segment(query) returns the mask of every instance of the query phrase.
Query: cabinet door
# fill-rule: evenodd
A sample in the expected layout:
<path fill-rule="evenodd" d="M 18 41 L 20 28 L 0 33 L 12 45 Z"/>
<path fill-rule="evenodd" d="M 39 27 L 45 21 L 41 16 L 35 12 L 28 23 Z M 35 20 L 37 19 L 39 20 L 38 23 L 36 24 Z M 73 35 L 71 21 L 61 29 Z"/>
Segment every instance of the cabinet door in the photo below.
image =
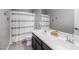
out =
<path fill-rule="evenodd" d="M 0 50 L 4 49 L 2 50 L 6 49 L 9 43 L 9 22 L 7 18 L 9 18 L 7 17 L 9 16 L 4 13 L 8 10 L 2 9 L 0 9 Z"/>
<path fill-rule="evenodd" d="M 37 50 L 42 50 L 41 44 L 40 46 L 38 43 L 36 44 Z"/>
<path fill-rule="evenodd" d="M 39 40 L 33 37 L 32 38 L 32 46 L 33 50 L 41 50 L 42 49 L 40 44 L 38 43 L 41 43 L 36 40 Z"/>
<path fill-rule="evenodd" d="M 37 44 L 34 38 L 32 36 L 32 46 L 33 50 L 37 50 L 37 48 L 36 44 Z"/>

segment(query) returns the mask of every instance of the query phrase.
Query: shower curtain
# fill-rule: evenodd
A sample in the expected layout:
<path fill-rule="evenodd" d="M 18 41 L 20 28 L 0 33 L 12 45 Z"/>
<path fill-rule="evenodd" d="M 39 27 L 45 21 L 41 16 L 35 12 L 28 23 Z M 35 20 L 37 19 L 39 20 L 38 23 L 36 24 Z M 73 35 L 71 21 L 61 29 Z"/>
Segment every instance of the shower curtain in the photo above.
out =
<path fill-rule="evenodd" d="M 10 14 L 10 36 L 11 42 L 15 42 L 20 41 L 25 39 L 31 43 L 27 43 L 30 44 L 31 44 L 32 32 L 34 30 L 34 26 L 35 14 L 31 13 L 24 12 L 18 11 L 11 11 Z"/>

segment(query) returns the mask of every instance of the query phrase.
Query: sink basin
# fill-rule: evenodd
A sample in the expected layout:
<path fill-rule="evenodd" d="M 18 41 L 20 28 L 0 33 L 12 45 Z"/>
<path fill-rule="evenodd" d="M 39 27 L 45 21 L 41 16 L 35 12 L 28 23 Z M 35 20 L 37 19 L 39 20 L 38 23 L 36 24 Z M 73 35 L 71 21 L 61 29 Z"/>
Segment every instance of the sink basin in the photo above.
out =
<path fill-rule="evenodd" d="M 50 32 L 51 37 L 52 36 L 57 37 L 59 36 L 58 33 L 59 32 L 54 31 L 52 32 Z"/>

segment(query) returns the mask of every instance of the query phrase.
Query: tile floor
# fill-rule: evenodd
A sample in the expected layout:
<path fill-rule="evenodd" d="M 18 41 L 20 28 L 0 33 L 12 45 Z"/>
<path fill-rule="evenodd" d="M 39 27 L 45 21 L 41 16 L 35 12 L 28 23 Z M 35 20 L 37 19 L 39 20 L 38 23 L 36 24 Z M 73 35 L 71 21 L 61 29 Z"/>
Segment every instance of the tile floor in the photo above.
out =
<path fill-rule="evenodd" d="M 8 50 L 32 50 L 32 46 L 26 46 L 26 43 L 18 42 L 16 43 L 14 43 L 10 45 Z"/>

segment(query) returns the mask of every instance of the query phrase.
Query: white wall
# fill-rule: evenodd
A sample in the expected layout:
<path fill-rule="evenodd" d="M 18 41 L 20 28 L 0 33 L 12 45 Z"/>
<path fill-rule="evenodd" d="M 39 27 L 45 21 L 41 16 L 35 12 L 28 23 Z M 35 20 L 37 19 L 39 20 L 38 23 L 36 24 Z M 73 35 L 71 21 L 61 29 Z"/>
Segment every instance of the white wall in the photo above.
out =
<path fill-rule="evenodd" d="M 74 20 L 75 18 L 74 22 L 74 26 L 75 28 L 79 28 L 79 9 L 75 9 L 74 12 Z"/>
<path fill-rule="evenodd" d="M 41 29 L 40 23 L 41 19 L 41 9 L 35 9 L 34 8 L 33 13 L 35 13 L 35 29 Z"/>
<path fill-rule="evenodd" d="M 75 9 L 74 12 L 74 28 L 74 33 L 79 35 L 79 30 L 76 30 L 75 29 L 76 28 L 78 28 L 79 29 L 79 9 Z"/>
<path fill-rule="evenodd" d="M 8 45 L 9 41 L 9 24 L 8 15 L 6 13 L 9 11 L 7 10 L 0 9 L 0 49 L 6 49 Z"/>
<path fill-rule="evenodd" d="M 51 9 L 50 11 L 50 9 L 46 11 L 49 15 L 50 14 L 51 17 L 50 26 L 53 30 L 54 29 L 59 30 L 64 32 L 73 33 L 74 31 L 74 10 L 72 9 Z"/>

